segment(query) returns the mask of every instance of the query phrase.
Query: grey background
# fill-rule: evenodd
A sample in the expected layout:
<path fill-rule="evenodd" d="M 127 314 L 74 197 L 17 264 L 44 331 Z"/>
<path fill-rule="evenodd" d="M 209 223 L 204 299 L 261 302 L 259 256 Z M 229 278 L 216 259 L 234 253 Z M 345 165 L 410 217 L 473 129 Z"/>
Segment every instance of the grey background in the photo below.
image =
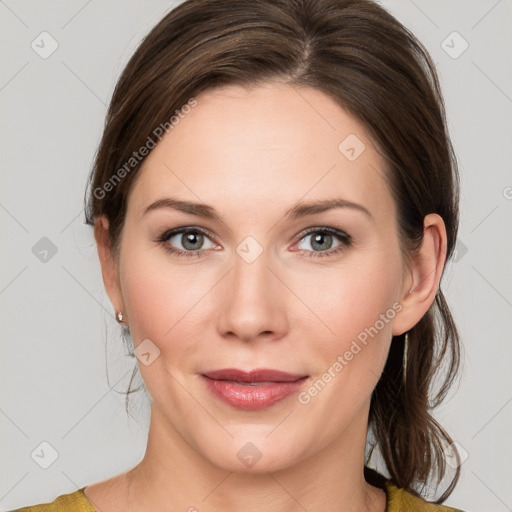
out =
<path fill-rule="evenodd" d="M 0 301 L 2 342 L 0 423 L 1 431 L 0 510 L 53 500 L 58 495 L 107 478 L 133 467 L 144 455 L 149 407 L 142 394 L 132 395 L 131 415 L 126 417 L 123 398 L 134 362 L 125 356 L 119 331 L 103 287 L 91 229 L 83 224 L 82 201 L 87 176 L 100 137 L 107 104 L 120 71 L 144 34 L 175 4 L 168 1 L 58 1 L 0 0 L 1 46 L 1 180 L 0 199 L 1 249 Z M 467 453 L 459 485 L 446 503 L 470 511 L 512 511 L 512 471 L 511 435 L 512 413 L 511 330 L 512 287 L 511 256 L 512 193 L 511 156 L 512 131 L 511 0 L 396 0 L 381 2 L 421 39 L 437 64 L 446 101 L 451 134 L 460 164 L 462 186 L 460 235 L 456 262 L 448 264 L 443 285 L 461 333 L 465 349 L 463 374 L 459 384 L 435 415 Z M 59 43 L 56 51 L 44 60 L 30 45 L 45 30 Z M 59 456 L 47 470 L 40 456 L 42 442 L 48 442 Z M 56 248 L 41 262 L 49 241 L 39 241 L 46 236 Z M 452 32 L 457 31 L 470 46 L 455 58 L 465 43 Z M 52 453 L 42 445 L 46 458 Z M 51 41 L 47 38 L 44 47 L 48 51 Z"/>

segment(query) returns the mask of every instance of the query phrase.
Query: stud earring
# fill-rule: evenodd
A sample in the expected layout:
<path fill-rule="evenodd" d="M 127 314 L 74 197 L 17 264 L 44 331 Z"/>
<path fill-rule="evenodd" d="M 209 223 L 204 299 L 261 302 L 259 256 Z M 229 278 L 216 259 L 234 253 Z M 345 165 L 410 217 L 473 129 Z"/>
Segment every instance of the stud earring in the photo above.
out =
<path fill-rule="evenodd" d="M 127 325 L 123 320 L 123 314 L 120 312 L 119 311 L 116 315 L 116 318 L 118 323 L 123 325 Z"/>

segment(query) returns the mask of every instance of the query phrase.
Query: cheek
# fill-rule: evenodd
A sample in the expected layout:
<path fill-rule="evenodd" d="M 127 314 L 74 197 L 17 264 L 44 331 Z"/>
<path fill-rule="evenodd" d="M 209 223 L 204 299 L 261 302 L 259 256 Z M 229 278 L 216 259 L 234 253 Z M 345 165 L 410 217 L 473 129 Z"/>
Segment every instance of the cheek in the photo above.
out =
<path fill-rule="evenodd" d="M 336 273 L 336 278 L 314 279 L 318 286 L 311 299 L 315 306 L 315 312 L 330 329 L 323 329 L 322 342 L 311 347 L 310 360 L 314 361 L 315 375 L 311 386 L 299 398 L 299 402 L 310 407 L 310 411 L 334 428 L 333 432 L 352 417 L 366 403 L 379 379 L 386 361 L 392 335 L 392 322 L 401 306 L 396 300 L 397 283 L 400 275 L 400 268 L 396 261 L 392 267 L 379 261 L 372 262 L 360 260 L 361 264 L 348 267 L 346 271 Z"/>
<path fill-rule="evenodd" d="M 130 329 L 135 347 L 142 340 L 148 338 L 159 347 L 163 354 L 170 340 L 185 340 L 187 348 L 193 348 L 194 344 L 189 342 L 191 338 L 190 326 L 195 325 L 201 312 L 201 299 L 212 287 L 208 271 L 197 266 L 182 266 L 168 262 L 161 249 L 147 250 L 142 249 L 125 251 L 123 255 L 123 271 L 121 275 L 123 296 L 130 325 Z M 179 350 L 180 344 L 173 342 L 173 350 Z"/>
<path fill-rule="evenodd" d="M 322 415 L 327 409 L 340 422 L 345 421 L 347 412 L 359 409 L 369 398 L 380 376 L 385 364 L 392 336 L 392 323 L 401 306 L 396 300 L 399 287 L 401 272 L 400 260 L 390 254 L 389 259 L 381 250 L 376 256 L 368 254 L 368 258 L 358 257 L 358 264 L 351 264 L 323 276 L 317 273 L 308 285 L 309 289 L 314 291 L 309 297 L 315 313 L 323 321 L 321 342 L 312 347 L 311 360 L 315 360 L 316 382 L 302 397 L 304 404 L 308 403 Z"/>
<path fill-rule="evenodd" d="M 396 313 L 396 301 L 400 280 L 400 268 L 396 259 L 393 265 L 369 257 L 366 261 L 361 258 L 357 264 L 348 264 L 324 273 L 316 272 L 301 286 L 303 295 L 314 314 L 322 320 L 325 325 L 324 333 L 333 341 L 331 348 L 342 348 L 346 342 L 355 338 L 362 333 L 362 339 L 366 330 L 376 325 L 377 329 L 386 333 L 391 332 L 391 321 Z"/>

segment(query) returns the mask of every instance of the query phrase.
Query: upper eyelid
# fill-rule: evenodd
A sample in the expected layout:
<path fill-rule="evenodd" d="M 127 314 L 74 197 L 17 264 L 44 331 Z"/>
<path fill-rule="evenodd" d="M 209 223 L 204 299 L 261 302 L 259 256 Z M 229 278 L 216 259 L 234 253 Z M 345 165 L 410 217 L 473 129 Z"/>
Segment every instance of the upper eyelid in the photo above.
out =
<path fill-rule="evenodd" d="M 160 237 L 160 238 L 164 238 L 168 239 L 177 235 L 191 231 L 196 231 L 205 235 L 212 239 L 212 241 L 216 241 L 216 237 L 208 229 L 200 227 L 192 226 L 183 226 L 185 227 L 180 227 L 167 230 L 164 231 Z"/>
<path fill-rule="evenodd" d="M 322 233 L 326 233 L 337 238 L 342 243 L 340 244 L 352 245 L 353 241 L 353 237 L 348 233 L 344 230 L 343 230 L 326 226 L 317 228 L 316 227 L 305 229 L 307 230 L 302 232 L 297 238 L 297 242 L 300 242 L 305 237 L 318 232 Z M 323 251 L 327 253 L 330 251 Z"/>
<path fill-rule="evenodd" d="M 350 237 L 350 235 L 345 231 L 341 229 L 331 227 L 327 226 L 321 226 L 319 227 L 315 227 L 307 228 L 301 232 L 301 238 L 315 232 L 325 232 L 339 236 L 343 236 Z"/>

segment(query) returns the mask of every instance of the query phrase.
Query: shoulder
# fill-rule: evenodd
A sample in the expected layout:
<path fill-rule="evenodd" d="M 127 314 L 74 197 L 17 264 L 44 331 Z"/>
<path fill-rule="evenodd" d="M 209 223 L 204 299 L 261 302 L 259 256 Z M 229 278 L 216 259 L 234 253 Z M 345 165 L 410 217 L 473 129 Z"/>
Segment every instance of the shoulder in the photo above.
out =
<path fill-rule="evenodd" d="M 95 509 L 88 500 L 84 493 L 84 488 L 83 488 L 71 493 L 58 496 L 55 500 L 50 503 L 39 504 L 21 508 L 9 512 L 96 512 Z"/>
<path fill-rule="evenodd" d="M 387 496 L 387 503 L 386 512 L 464 512 L 459 509 L 437 504 L 431 503 L 406 491 L 395 486 L 391 481 L 387 480 L 385 484 Z"/>

